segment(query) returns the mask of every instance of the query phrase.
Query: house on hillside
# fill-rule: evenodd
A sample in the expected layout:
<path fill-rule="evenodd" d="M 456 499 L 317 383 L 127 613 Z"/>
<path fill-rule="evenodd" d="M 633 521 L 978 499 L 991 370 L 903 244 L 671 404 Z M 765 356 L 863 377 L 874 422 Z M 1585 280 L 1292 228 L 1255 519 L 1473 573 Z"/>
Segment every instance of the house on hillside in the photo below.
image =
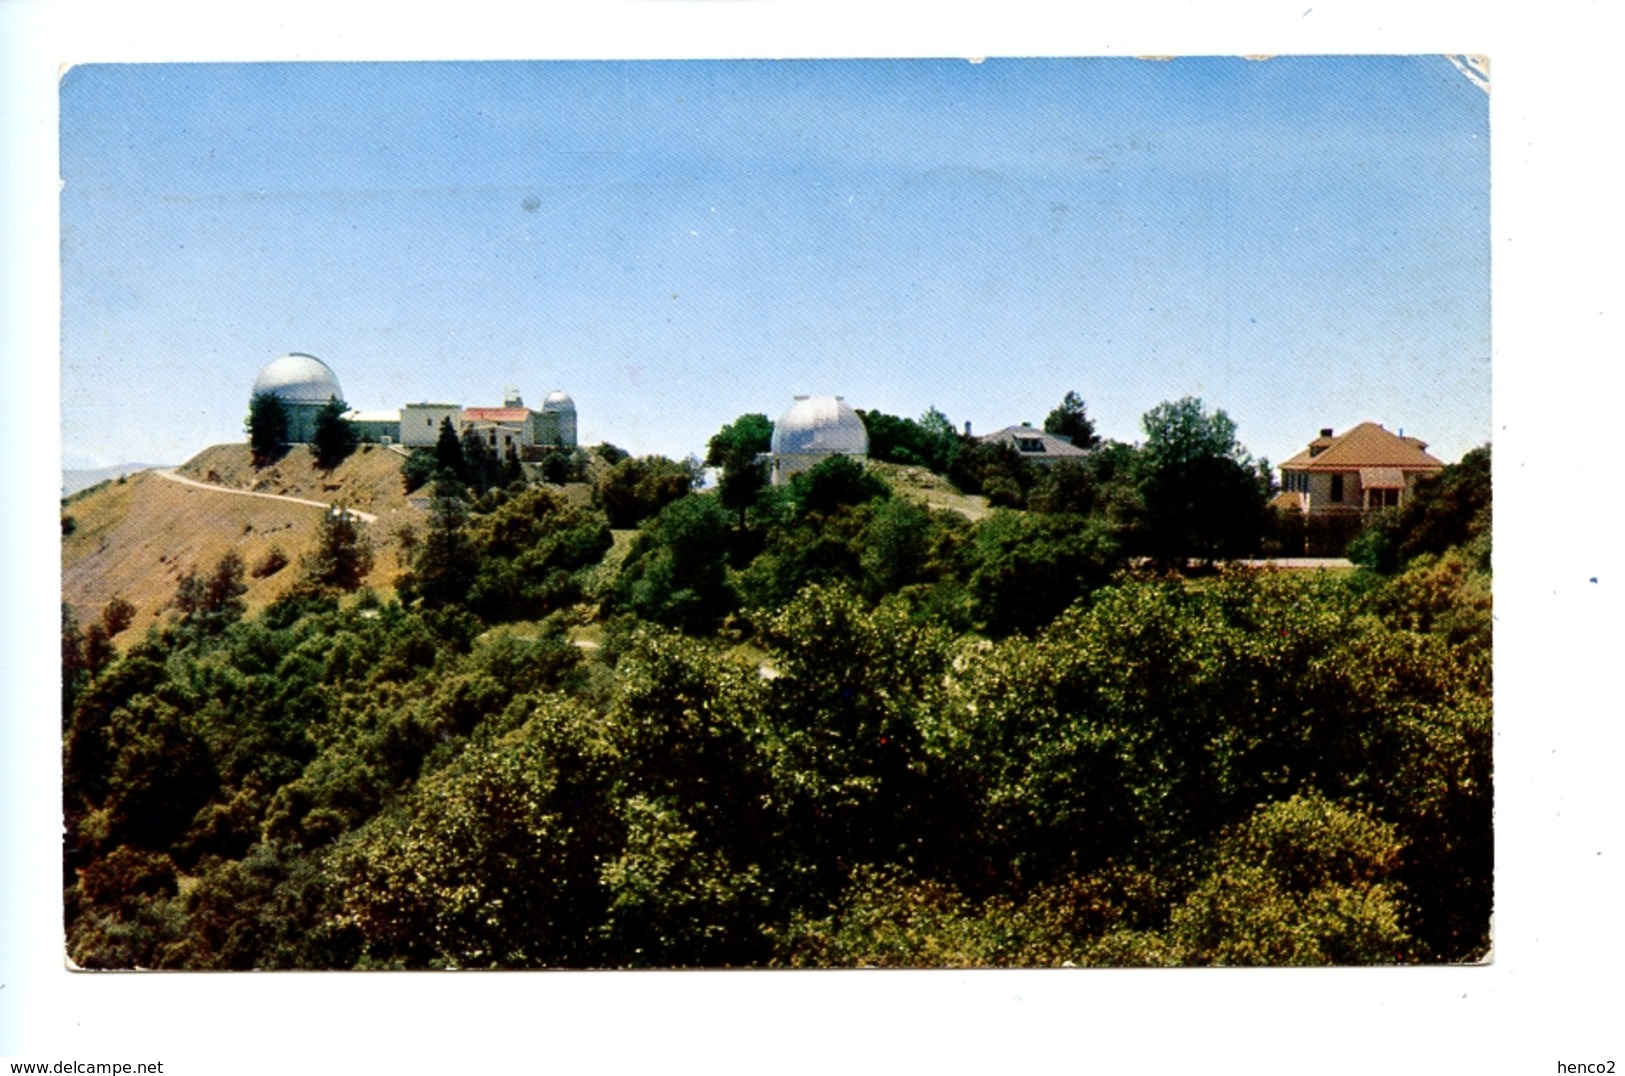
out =
<path fill-rule="evenodd" d="M 1425 441 L 1388 431 L 1378 423 L 1364 422 L 1339 435 L 1327 427 L 1302 451 L 1280 465 L 1281 491 L 1271 502 L 1277 509 L 1302 512 L 1309 552 L 1320 555 L 1340 555 L 1349 538 L 1359 530 L 1369 512 L 1404 503 L 1418 478 L 1443 471 L 1444 463 L 1427 453 Z"/>
<path fill-rule="evenodd" d="M 1025 425 L 1007 427 L 993 433 L 980 436 L 978 440 L 985 444 L 1004 445 L 1014 449 L 1024 461 L 1047 467 L 1066 459 L 1081 460 L 1088 457 L 1088 452 L 1075 446 L 1065 438 Z"/>

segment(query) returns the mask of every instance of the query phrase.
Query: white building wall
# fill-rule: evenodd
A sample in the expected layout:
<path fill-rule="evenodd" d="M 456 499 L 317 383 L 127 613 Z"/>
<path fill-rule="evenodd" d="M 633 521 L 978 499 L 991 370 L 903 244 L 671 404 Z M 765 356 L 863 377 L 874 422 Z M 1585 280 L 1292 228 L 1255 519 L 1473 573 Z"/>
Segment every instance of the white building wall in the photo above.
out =
<path fill-rule="evenodd" d="M 400 427 L 400 443 L 406 447 L 434 447 L 437 443 L 442 422 L 449 418 L 454 429 L 460 434 L 463 423 L 462 407 L 452 404 L 418 403 L 405 405 L 401 410 Z"/>

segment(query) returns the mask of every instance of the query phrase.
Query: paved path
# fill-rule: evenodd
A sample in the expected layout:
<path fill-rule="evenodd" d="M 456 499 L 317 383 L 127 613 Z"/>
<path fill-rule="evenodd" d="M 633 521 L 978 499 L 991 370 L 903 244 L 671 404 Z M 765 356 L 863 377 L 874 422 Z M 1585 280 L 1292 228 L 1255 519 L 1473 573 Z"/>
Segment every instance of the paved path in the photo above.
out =
<path fill-rule="evenodd" d="M 179 475 L 172 467 L 168 469 L 154 469 L 153 473 L 171 481 L 211 492 L 260 498 L 321 508 L 325 510 L 331 510 L 337 506 L 329 503 L 255 491 L 234 489 L 199 481 Z M 345 509 L 353 516 L 368 524 L 375 523 L 378 517 L 373 514 L 354 509 Z"/>

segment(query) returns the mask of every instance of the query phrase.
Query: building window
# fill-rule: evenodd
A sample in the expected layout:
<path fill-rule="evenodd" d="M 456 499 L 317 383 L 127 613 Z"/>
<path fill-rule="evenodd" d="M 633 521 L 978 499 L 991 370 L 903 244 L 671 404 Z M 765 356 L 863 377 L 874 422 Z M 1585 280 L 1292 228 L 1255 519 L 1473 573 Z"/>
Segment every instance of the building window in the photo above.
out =
<path fill-rule="evenodd" d="M 1368 507 L 1374 508 L 1393 507 L 1399 504 L 1400 493 L 1399 489 L 1372 489 L 1367 491 Z"/>
<path fill-rule="evenodd" d="M 1330 498 L 1333 503 L 1341 503 L 1344 498 L 1344 476 L 1340 474 L 1333 474 L 1331 477 Z"/>
<path fill-rule="evenodd" d="M 1017 438 L 1019 451 L 1030 453 L 1042 453 L 1044 450 L 1044 443 L 1041 439 L 1033 438 Z"/>

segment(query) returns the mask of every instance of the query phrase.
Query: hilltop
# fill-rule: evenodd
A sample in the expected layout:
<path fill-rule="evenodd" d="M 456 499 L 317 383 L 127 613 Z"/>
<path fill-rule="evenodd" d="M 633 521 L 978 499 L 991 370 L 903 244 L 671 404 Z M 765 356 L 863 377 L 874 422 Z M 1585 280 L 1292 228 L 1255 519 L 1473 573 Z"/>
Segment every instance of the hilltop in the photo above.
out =
<path fill-rule="evenodd" d="M 965 494 L 956 489 L 948 479 L 925 468 L 869 459 L 867 466 L 886 480 L 896 493 L 932 509 L 955 511 L 974 522 L 985 518 L 990 511 L 987 498 L 977 494 Z"/>
<path fill-rule="evenodd" d="M 126 462 L 104 467 L 92 468 L 64 469 L 62 473 L 62 496 L 70 496 L 96 485 L 143 471 L 170 466 L 166 464 L 146 462 Z"/>
<path fill-rule="evenodd" d="M 404 495 L 398 453 L 366 444 L 331 472 L 318 471 L 308 453 L 297 447 L 272 466 L 254 469 L 246 444 L 222 444 L 205 449 L 174 471 L 178 476 L 221 489 L 218 493 L 173 481 L 158 471 L 146 471 L 104 483 L 63 499 L 63 515 L 73 526 L 62 542 L 63 599 L 83 621 L 92 618 L 111 597 L 120 596 L 136 605 L 137 615 L 130 631 L 138 634 L 165 617 L 181 574 L 192 568 L 206 570 L 233 549 L 249 569 L 245 599 L 251 612 L 264 608 L 299 581 L 299 558 L 313 546 L 324 509 L 295 500 L 340 504 L 378 517 L 366 529 L 374 545 L 375 564 L 365 583 L 384 593 L 392 590 L 399 563 L 397 552 L 400 533 L 418 514 Z M 289 560 L 279 571 L 255 577 L 275 549 Z M 239 496 L 243 491 L 294 499 Z"/>

